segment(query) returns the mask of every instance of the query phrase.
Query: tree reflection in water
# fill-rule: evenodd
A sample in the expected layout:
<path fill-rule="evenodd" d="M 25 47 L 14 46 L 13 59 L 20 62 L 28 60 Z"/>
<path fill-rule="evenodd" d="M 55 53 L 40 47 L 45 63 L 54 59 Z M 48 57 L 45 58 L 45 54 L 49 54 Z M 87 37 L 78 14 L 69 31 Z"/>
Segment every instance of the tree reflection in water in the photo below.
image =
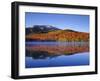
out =
<path fill-rule="evenodd" d="M 76 43 L 78 44 L 74 43 L 66 44 L 59 44 L 61 43 L 55 45 L 41 44 L 37 44 L 33 45 L 35 44 L 29 45 L 27 43 L 26 48 L 26 56 L 28 57 L 32 57 L 34 59 L 44 59 L 56 57 L 62 55 L 73 55 L 77 53 L 88 52 L 89 52 L 89 43 L 83 43 L 85 44 L 81 43 Z"/>

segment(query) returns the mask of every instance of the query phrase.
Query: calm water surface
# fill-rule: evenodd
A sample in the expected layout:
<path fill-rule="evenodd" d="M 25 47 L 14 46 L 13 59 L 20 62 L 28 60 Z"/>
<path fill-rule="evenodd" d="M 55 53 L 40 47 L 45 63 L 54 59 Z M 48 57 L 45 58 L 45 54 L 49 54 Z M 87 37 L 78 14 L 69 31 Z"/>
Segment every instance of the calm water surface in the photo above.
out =
<path fill-rule="evenodd" d="M 26 51 L 25 66 L 27 68 L 32 68 L 47 67 L 51 67 L 66 66 L 76 66 L 85 65 L 89 65 L 89 46 L 88 42 L 26 42 Z"/>

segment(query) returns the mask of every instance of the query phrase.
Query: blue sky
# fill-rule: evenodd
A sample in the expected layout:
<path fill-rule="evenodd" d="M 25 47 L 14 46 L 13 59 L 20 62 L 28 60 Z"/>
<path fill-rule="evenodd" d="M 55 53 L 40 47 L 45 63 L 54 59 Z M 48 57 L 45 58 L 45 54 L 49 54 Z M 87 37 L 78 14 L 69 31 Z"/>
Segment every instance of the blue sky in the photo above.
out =
<path fill-rule="evenodd" d="M 35 25 L 51 25 L 61 29 L 72 29 L 78 31 L 85 32 L 89 32 L 89 15 L 81 15 L 67 14 L 56 14 L 44 13 L 40 13 L 26 12 L 25 15 L 25 23 L 26 27 L 33 27 Z"/>

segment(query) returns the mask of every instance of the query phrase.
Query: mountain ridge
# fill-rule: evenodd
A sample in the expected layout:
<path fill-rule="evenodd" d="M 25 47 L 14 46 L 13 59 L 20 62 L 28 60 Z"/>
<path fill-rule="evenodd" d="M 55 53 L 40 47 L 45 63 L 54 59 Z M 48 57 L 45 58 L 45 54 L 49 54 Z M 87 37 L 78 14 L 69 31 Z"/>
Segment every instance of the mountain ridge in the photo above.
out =
<path fill-rule="evenodd" d="M 26 29 L 26 34 L 35 33 L 46 33 L 51 31 L 60 30 L 62 30 L 58 28 L 50 25 L 34 25 L 33 27 L 27 28 Z"/>

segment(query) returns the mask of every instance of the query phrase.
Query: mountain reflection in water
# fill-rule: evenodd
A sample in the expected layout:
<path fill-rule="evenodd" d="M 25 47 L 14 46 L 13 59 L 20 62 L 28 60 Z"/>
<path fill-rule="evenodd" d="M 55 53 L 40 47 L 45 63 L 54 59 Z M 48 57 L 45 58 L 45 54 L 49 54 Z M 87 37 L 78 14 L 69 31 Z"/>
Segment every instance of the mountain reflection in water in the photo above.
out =
<path fill-rule="evenodd" d="M 68 56 L 66 55 L 72 55 L 85 52 L 89 52 L 89 43 L 87 42 L 71 42 L 73 43 L 69 42 L 70 43 L 66 42 L 68 43 L 64 42 L 65 43 L 61 42 L 55 42 L 49 43 L 51 42 L 45 42 L 47 43 L 43 42 L 42 43 L 40 42 L 33 42 L 27 43 L 26 41 L 26 56 L 28 57 L 32 57 L 34 59 L 38 59 L 36 60 L 41 59 L 53 58 L 59 56 L 64 55 Z"/>

